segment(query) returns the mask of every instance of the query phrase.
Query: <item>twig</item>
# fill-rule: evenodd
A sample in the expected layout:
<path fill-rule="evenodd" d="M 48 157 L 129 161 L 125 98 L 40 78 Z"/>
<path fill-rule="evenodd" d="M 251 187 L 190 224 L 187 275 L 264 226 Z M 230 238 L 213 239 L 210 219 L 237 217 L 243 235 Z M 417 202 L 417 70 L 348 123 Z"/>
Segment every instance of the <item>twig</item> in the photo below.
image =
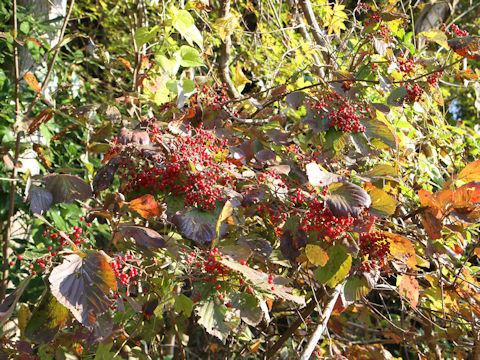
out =
<path fill-rule="evenodd" d="M 53 68 L 61 48 L 60 44 L 64 36 L 67 25 L 72 12 L 75 0 L 70 0 L 69 8 L 63 23 L 57 44 L 55 46 L 56 49 L 54 53 L 51 61 L 48 68 L 47 73 L 41 87 L 40 91 L 38 91 L 28 108 L 25 114 L 27 117 L 32 110 L 34 106 L 39 100 L 48 84 Z"/>
<path fill-rule="evenodd" d="M 223 40 L 220 48 L 219 69 L 219 74 L 222 82 L 226 85 L 228 94 L 232 98 L 236 98 L 240 97 L 240 94 L 236 88 L 230 76 L 229 61 L 231 49 L 231 35 L 227 32 Z M 230 15 L 230 0 L 222 0 L 220 6 L 219 17 L 224 18 Z"/>
<path fill-rule="evenodd" d="M 334 307 L 337 300 L 344 287 L 344 283 L 342 282 L 336 286 L 332 295 L 322 314 L 321 323 L 318 324 L 315 330 L 307 344 L 301 356 L 300 355 L 300 360 L 308 360 L 310 357 L 327 326 L 329 320 Z"/>
<path fill-rule="evenodd" d="M 14 70 L 14 87 L 15 109 L 15 117 L 14 132 L 16 132 L 15 152 L 11 177 L 12 182 L 10 188 L 7 221 L 4 237 L 2 252 L 3 260 L 2 280 L 0 286 L 0 303 L 4 300 L 7 284 L 7 279 L 9 271 L 9 267 L 8 254 L 10 245 L 11 231 L 15 205 L 16 181 L 18 169 L 18 160 L 20 152 L 21 133 L 19 127 L 21 120 L 19 93 L 19 65 L 17 36 L 18 32 L 17 15 L 17 1 L 13 0 L 13 32 L 15 38 L 13 44 Z"/>

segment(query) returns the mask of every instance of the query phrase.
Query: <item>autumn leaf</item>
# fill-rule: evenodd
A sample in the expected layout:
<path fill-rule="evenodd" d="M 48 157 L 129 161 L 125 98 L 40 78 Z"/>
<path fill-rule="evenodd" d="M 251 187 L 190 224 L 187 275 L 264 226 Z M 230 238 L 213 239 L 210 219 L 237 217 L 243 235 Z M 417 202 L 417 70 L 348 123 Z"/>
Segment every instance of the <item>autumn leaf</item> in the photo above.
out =
<path fill-rule="evenodd" d="M 397 277 L 397 283 L 399 287 L 399 292 L 402 297 L 403 293 L 403 290 L 405 290 L 406 296 L 409 299 L 410 305 L 415 310 L 418 303 L 419 295 L 419 285 L 418 281 L 414 278 L 410 276 L 406 275 L 402 275 Z"/>
<path fill-rule="evenodd" d="M 23 77 L 23 78 L 27 83 L 30 87 L 38 93 L 41 91 L 41 87 L 36 78 L 34 74 L 30 72 L 27 72 Z"/>
<path fill-rule="evenodd" d="M 415 268 L 417 263 L 415 249 L 413 245 L 409 240 L 402 236 L 394 233 L 384 232 L 384 234 L 387 238 L 389 242 L 390 253 L 394 258 L 399 259 L 405 261 L 406 265 L 412 268 Z"/>
<path fill-rule="evenodd" d="M 147 194 L 135 199 L 130 202 L 129 209 L 135 211 L 141 215 L 142 217 L 147 219 L 152 217 L 159 216 L 162 212 L 155 199 L 152 195 Z"/>

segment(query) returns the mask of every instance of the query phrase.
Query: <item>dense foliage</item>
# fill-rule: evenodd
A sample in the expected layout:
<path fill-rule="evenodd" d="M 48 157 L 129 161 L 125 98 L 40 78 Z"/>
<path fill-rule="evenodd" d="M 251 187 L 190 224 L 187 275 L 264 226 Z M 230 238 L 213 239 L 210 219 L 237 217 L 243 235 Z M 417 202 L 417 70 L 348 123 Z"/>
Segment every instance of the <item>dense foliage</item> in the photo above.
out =
<path fill-rule="evenodd" d="M 479 5 L 468 1 L 451 1 L 447 12 L 427 3 L 393 0 L 376 2 L 334 1 L 181 1 L 129 0 L 69 1 L 62 29 L 15 2 L 0 1 L 0 99 L 1 179 L 0 226 L 3 237 L 3 276 L 0 285 L 1 358 L 38 359 L 68 358 L 183 359 L 297 358 L 346 359 L 480 359 L 480 243 L 477 227 L 480 217 L 480 147 L 477 119 L 480 102 L 478 61 L 480 40 L 477 33 Z M 23 70 L 18 57 L 27 51 L 37 65 Z M 54 32 L 58 39 L 50 46 L 45 35 Z"/>

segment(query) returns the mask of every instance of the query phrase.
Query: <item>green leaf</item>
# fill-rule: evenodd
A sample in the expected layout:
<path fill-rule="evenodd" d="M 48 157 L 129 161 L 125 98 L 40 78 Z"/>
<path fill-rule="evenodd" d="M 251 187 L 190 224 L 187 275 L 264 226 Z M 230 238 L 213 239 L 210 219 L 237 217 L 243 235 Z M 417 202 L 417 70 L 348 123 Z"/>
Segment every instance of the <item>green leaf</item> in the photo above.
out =
<path fill-rule="evenodd" d="M 183 90 L 185 94 L 187 94 L 192 93 L 195 89 L 195 85 L 196 85 L 194 81 L 186 78 L 184 79 L 183 80 Z"/>
<path fill-rule="evenodd" d="M 219 338 L 221 341 L 225 340 L 232 330 L 236 328 L 239 323 L 239 318 L 232 316 L 226 319 L 227 308 L 221 304 L 217 304 L 214 298 L 211 297 L 202 302 L 194 309 L 198 317 L 198 324 L 202 325 L 208 333 Z"/>
<path fill-rule="evenodd" d="M 352 258 L 345 247 L 341 245 L 333 245 L 328 251 L 329 259 L 324 267 L 320 267 L 314 271 L 315 276 L 317 280 L 326 285 L 333 288 L 341 281 L 347 276 L 350 270 L 352 262 Z"/>
<path fill-rule="evenodd" d="M 193 309 L 193 304 L 194 306 L 193 300 L 183 294 L 181 294 L 175 297 L 175 299 L 174 310 L 179 313 L 183 311 L 188 318 L 192 315 L 191 314 Z"/>
<path fill-rule="evenodd" d="M 180 57 L 178 55 L 174 54 L 174 56 L 170 59 L 163 55 L 157 55 L 155 58 L 165 72 L 170 76 L 175 76 L 177 73 L 179 69 L 181 61 Z"/>
<path fill-rule="evenodd" d="M 258 300 L 255 296 L 249 293 L 239 293 L 235 292 L 229 297 L 234 314 L 239 317 L 246 323 L 251 326 L 257 326 L 262 319 L 263 313 Z"/>
<path fill-rule="evenodd" d="M 406 87 L 402 86 L 393 90 L 390 94 L 387 99 L 387 104 L 391 106 L 400 106 L 403 104 L 406 97 L 408 95 Z"/>
<path fill-rule="evenodd" d="M 349 277 L 346 281 L 344 289 L 344 296 L 347 301 L 355 301 L 360 300 L 361 296 L 365 296 L 370 292 L 367 279 L 363 276 L 354 275 Z"/>
<path fill-rule="evenodd" d="M 305 251 L 305 253 L 308 259 L 313 265 L 318 266 L 325 266 L 329 258 L 328 255 L 324 249 L 317 245 L 307 244 Z"/>
<path fill-rule="evenodd" d="M 370 118 L 365 119 L 361 122 L 366 128 L 365 135 L 369 138 L 377 138 L 386 145 L 395 150 L 397 150 L 397 146 L 398 140 L 395 134 L 394 130 L 390 125 L 383 121 L 376 119 Z"/>
<path fill-rule="evenodd" d="M 95 356 L 94 360 L 108 360 L 113 359 L 114 353 L 109 351 L 113 345 L 113 341 L 106 344 L 103 344 L 103 342 L 99 342 Z"/>
<path fill-rule="evenodd" d="M 202 60 L 199 51 L 194 48 L 193 47 L 184 45 L 185 46 L 181 46 L 180 51 L 180 59 L 181 57 L 180 64 L 184 67 L 192 67 L 205 66 Z"/>
<path fill-rule="evenodd" d="M 189 44 L 189 45 L 193 45 L 195 42 L 201 49 L 203 46 L 203 38 L 199 30 L 194 24 L 194 19 L 188 11 L 184 10 L 180 10 L 173 6 L 170 8 L 172 16 L 172 24 L 177 31 L 182 35 Z"/>
<path fill-rule="evenodd" d="M 69 310 L 56 300 L 49 288 L 38 305 L 34 310 L 26 327 L 25 332 L 26 337 L 36 343 L 45 344 L 53 340 L 60 327 L 66 322 L 69 316 Z"/>
<path fill-rule="evenodd" d="M 161 28 L 157 25 L 150 29 L 147 27 L 142 27 L 136 30 L 135 34 L 134 35 L 135 42 L 138 48 L 142 47 L 145 44 L 153 39 Z"/>

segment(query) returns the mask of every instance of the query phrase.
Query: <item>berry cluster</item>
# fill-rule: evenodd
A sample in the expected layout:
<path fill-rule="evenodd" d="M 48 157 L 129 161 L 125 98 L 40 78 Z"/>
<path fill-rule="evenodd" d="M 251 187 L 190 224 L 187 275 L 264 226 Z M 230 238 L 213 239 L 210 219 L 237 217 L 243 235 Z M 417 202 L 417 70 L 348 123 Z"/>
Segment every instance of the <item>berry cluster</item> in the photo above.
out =
<path fill-rule="evenodd" d="M 127 254 L 125 255 L 117 255 L 115 261 L 110 264 L 115 273 L 116 276 L 120 282 L 121 285 L 128 285 L 131 281 L 133 285 L 137 285 L 137 280 L 131 280 L 138 275 L 138 269 L 130 266 L 126 266 L 128 260 L 134 260 L 133 254 Z"/>
<path fill-rule="evenodd" d="M 361 233 L 359 239 L 359 245 L 362 257 L 368 257 L 368 262 L 364 262 L 362 266 L 361 270 L 365 271 L 369 271 L 378 267 L 383 267 L 387 259 L 386 259 L 390 252 L 390 244 L 388 240 L 381 230 L 368 233 Z"/>
<path fill-rule="evenodd" d="M 414 70 L 414 64 L 412 59 L 404 60 L 400 58 L 397 58 L 397 60 L 399 67 L 400 71 L 407 74 Z"/>
<path fill-rule="evenodd" d="M 179 135 L 173 139 L 170 134 L 163 133 L 154 127 L 152 132 L 156 142 L 168 150 L 168 155 L 145 156 L 143 152 L 139 155 L 141 161 L 136 165 L 132 162 L 122 162 L 120 166 L 120 174 L 129 181 L 121 191 L 126 194 L 159 192 L 168 195 L 183 197 L 185 206 L 197 206 L 203 210 L 215 209 L 215 202 L 226 200 L 222 195 L 222 190 L 225 185 L 234 183 L 234 178 L 230 175 L 234 167 L 225 156 L 228 152 L 226 140 L 220 140 L 212 133 L 203 129 L 201 125 L 195 129 L 188 125 L 186 130 L 192 135 Z"/>
<path fill-rule="evenodd" d="M 453 24 L 451 26 L 455 34 L 459 37 L 463 37 L 468 36 L 470 35 L 468 31 L 460 29 L 457 25 Z M 441 30 L 447 35 L 452 35 L 452 32 L 448 30 L 445 24 L 442 24 L 441 26 Z"/>
<path fill-rule="evenodd" d="M 443 76 L 443 71 L 441 72 L 436 72 L 431 75 L 427 77 L 427 82 L 431 85 L 429 86 L 433 86 L 439 81 L 437 80 Z"/>
<path fill-rule="evenodd" d="M 405 97 L 405 101 L 409 103 L 414 103 L 421 100 L 424 90 L 418 83 L 416 83 L 412 85 L 411 83 L 407 83 L 406 86 L 407 96 Z"/>
<path fill-rule="evenodd" d="M 314 104 L 310 106 L 317 111 L 317 114 L 328 109 L 329 112 L 325 115 L 329 122 L 329 126 L 335 128 L 343 133 L 360 132 L 365 132 L 366 128 L 360 122 L 366 115 L 368 108 L 352 104 L 348 98 L 342 98 L 336 93 L 330 93 L 323 96 Z"/>
<path fill-rule="evenodd" d="M 221 109 L 222 105 L 230 100 L 227 94 L 227 88 L 225 82 L 222 86 L 216 85 L 212 86 L 204 85 L 200 88 L 200 86 L 196 85 L 197 94 L 197 98 L 199 102 L 208 107 L 214 110 L 218 110 Z"/>

